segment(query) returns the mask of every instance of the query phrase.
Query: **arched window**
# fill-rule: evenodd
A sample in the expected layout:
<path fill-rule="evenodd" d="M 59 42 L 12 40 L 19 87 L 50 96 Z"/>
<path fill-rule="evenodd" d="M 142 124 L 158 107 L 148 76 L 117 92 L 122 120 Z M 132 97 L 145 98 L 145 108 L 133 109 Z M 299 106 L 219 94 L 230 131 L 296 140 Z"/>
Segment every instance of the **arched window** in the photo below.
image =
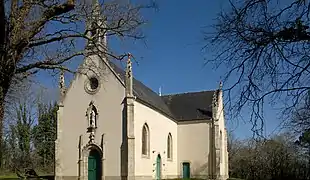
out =
<path fill-rule="evenodd" d="M 173 160 L 172 159 L 172 152 L 173 148 L 172 150 L 173 146 L 172 137 L 171 133 L 169 133 L 167 139 L 167 159 Z"/>
<path fill-rule="evenodd" d="M 149 140 L 150 138 L 148 125 L 146 123 L 143 125 L 142 132 L 142 155 L 148 156 L 149 154 Z"/>

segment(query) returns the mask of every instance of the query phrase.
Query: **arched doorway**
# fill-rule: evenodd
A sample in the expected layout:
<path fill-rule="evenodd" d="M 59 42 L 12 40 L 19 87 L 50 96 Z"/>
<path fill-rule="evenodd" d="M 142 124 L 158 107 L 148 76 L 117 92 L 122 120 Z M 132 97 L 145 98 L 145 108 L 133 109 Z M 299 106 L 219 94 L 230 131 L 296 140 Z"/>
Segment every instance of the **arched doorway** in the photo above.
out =
<path fill-rule="evenodd" d="M 97 150 L 93 149 L 92 149 L 89 154 L 88 159 L 88 180 L 101 180 L 101 169 L 102 171 L 101 165 L 101 161 L 100 154 Z"/>
<path fill-rule="evenodd" d="M 188 162 L 184 162 L 182 163 L 183 167 L 183 179 L 190 179 L 190 163 Z"/>
<path fill-rule="evenodd" d="M 159 153 L 156 159 L 156 178 L 157 180 L 161 179 L 161 164 L 162 166 L 161 157 Z"/>

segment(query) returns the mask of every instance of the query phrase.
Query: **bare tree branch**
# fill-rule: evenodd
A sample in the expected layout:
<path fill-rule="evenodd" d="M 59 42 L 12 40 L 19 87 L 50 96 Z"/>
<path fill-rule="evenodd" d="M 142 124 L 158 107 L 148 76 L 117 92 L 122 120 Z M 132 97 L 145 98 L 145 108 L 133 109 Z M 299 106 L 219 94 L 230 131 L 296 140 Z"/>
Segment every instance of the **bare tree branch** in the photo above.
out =
<path fill-rule="evenodd" d="M 264 123 L 264 107 L 266 103 L 276 106 L 281 106 L 281 113 L 289 113 L 292 108 L 299 103 L 305 94 L 310 88 L 310 64 L 309 43 L 310 39 L 309 22 L 309 11 L 310 3 L 305 1 L 295 0 L 286 4 L 281 1 L 261 0 L 234 1 L 230 0 L 230 9 L 226 9 L 219 14 L 217 23 L 213 27 L 214 32 L 205 32 L 205 39 L 208 43 L 205 47 L 216 53 L 213 53 L 214 57 L 207 60 L 207 63 L 212 63 L 218 68 L 224 65 L 229 69 L 224 78 L 225 84 L 228 84 L 225 90 L 228 96 L 226 103 L 229 112 L 234 112 L 230 115 L 238 115 L 244 108 L 251 107 L 250 121 L 253 125 L 252 130 L 261 135 Z"/>
<path fill-rule="evenodd" d="M 86 52 L 92 51 L 102 58 L 113 58 L 122 60 L 126 55 L 116 53 L 110 48 L 108 48 L 104 42 L 108 36 L 122 40 L 143 39 L 143 27 L 145 21 L 141 13 L 142 9 L 149 9 L 154 7 L 154 4 L 133 4 L 124 0 L 110 0 L 98 5 L 92 0 L 26 0 L 7 0 L 5 1 L 0 1 L 0 168 L 2 158 L 1 149 L 4 109 L 5 100 L 10 88 L 14 82 L 15 77 L 21 80 L 27 78 L 41 70 L 50 71 L 60 70 L 65 70 L 76 74 L 75 70 L 70 69 L 70 63 L 86 56 L 85 47 L 91 47 Z"/>

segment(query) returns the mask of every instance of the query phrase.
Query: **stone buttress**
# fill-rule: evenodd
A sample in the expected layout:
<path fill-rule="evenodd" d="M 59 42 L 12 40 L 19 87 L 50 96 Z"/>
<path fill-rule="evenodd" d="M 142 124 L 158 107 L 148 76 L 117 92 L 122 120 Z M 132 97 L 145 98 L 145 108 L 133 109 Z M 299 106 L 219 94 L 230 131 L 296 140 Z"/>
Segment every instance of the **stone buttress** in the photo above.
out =
<path fill-rule="evenodd" d="M 128 58 L 126 71 L 125 84 L 125 95 L 126 117 L 127 135 L 126 139 L 127 141 L 126 145 L 128 146 L 126 147 L 127 153 L 127 162 L 126 160 L 127 165 L 126 169 L 127 171 L 126 178 L 129 180 L 135 179 L 135 145 L 134 124 L 134 104 L 135 98 L 133 94 L 133 78 L 132 67 L 131 56 L 132 55 L 128 54 Z"/>
<path fill-rule="evenodd" d="M 220 84 L 220 88 L 214 92 L 212 103 L 212 115 L 211 132 L 211 136 L 210 143 L 211 149 L 210 147 L 211 152 L 210 166 L 210 179 L 220 179 L 220 154 L 221 149 L 220 138 L 220 125 L 219 118 L 220 120 L 219 105 L 219 96 L 220 96 L 222 92 L 221 86 Z"/>
<path fill-rule="evenodd" d="M 55 147 L 55 166 L 54 164 L 55 170 L 54 169 L 55 175 L 55 180 L 61 180 L 63 179 L 62 170 L 61 151 L 61 137 L 62 131 L 61 126 L 62 128 L 63 114 L 63 109 L 64 107 L 63 102 L 65 94 L 66 88 L 65 89 L 64 71 L 61 71 L 60 75 L 59 84 L 59 97 L 57 115 L 57 123 L 56 121 L 57 126 L 56 130 L 57 130 L 56 134 Z"/>

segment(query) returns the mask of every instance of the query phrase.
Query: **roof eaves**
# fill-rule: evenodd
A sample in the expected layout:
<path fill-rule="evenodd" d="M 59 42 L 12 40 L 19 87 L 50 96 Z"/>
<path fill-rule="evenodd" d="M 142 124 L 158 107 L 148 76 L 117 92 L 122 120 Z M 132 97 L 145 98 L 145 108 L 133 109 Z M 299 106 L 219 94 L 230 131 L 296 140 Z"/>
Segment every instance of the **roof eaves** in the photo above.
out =
<path fill-rule="evenodd" d="M 201 118 L 202 119 L 197 119 L 183 120 L 179 120 L 178 119 L 177 124 L 191 124 L 198 123 L 209 122 L 207 123 L 211 122 L 211 119 Z"/>
<path fill-rule="evenodd" d="M 73 82 L 76 80 L 77 76 L 77 75 L 81 75 L 81 73 L 79 73 L 84 64 L 84 62 L 80 64 L 77 69 L 77 72 L 75 72 L 73 77 L 68 86 L 65 90 L 63 98 L 63 101 L 66 99 L 67 93 L 72 87 L 73 86 Z"/>
<path fill-rule="evenodd" d="M 199 91 L 185 92 L 181 93 L 167 94 L 160 96 L 162 97 L 177 96 L 189 94 L 206 93 L 204 92 L 215 92 L 216 90 L 217 89 L 213 90 L 207 90 Z"/>
<path fill-rule="evenodd" d="M 112 67 L 109 62 L 108 62 L 105 60 L 103 60 L 104 62 L 107 66 L 112 72 L 124 87 L 125 87 L 125 83 L 118 73 L 116 73 L 116 72 Z"/>
<path fill-rule="evenodd" d="M 82 69 L 84 65 L 85 59 L 84 57 L 84 61 L 78 66 L 76 74 L 75 72 L 73 78 L 70 82 L 69 85 L 66 89 L 64 95 L 64 100 L 66 97 L 67 93 L 69 90 L 70 88 L 71 90 L 74 81 L 76 80 L 77 76 L 78 75 L 82 75 L 82 73 L 79 73 Z M 122 79 L 119 74 L 117 74 L 115 70 L 112 67 L 109 62 L 108 62 L 104 59 L 102 59 L 102 60 L 112 72 L 122 85 L 125 87 L 125 83 Z"/>

